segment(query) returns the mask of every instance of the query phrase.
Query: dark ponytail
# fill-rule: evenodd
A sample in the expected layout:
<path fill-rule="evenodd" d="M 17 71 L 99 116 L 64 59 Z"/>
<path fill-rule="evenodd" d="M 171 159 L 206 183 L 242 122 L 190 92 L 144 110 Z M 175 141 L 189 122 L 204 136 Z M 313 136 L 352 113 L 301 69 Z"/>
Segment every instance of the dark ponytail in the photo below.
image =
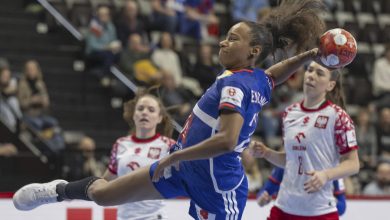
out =
<path fill-rule="evenodd" d="M 343 83 L 341 70 L 337 69 L 335 70 L 331 70 L 331 81 L 335 81 L 337 83 L 336 84 L 332 91 L 328 92 L 326 95 L 326 99 L 330 101 L 344 109 L 346 109 L 345 98 L 344 92 L 343 89 Z"/>
<path fill-rule="evenodd" d="M 299 53 L 312 48 L 318 43 L 318 40 L 325 30 L 325 24 L 318 14 L 325 12 L 326 8 L 321 0 L 284 0 L 279 6 L 275 8 L 259 23 L 247 21 L 243 22 L 251 28 L 251 46 L 261 45 L 262 51 L 259 57 L 260 61 L 264 60 L 270 53 L 274 54 L 277 49 L 281 49 L 284 51 L 291 46 L 296 46 L 296 52 Z"/>

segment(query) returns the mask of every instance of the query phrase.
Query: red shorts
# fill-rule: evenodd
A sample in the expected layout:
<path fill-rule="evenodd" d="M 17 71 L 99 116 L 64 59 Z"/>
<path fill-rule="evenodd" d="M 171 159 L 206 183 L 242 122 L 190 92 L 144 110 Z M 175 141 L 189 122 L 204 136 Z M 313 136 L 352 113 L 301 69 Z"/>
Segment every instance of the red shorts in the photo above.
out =
<path fill-rule="evenodd" d="M 304 216 L 292 215 L 284 212 L 280 209 L 278 207 L 274 206 L 271 210 L 270 215 L 267 219 L 268 220 L 339 220 L 339 216 L 337 212 L 330 213 L 318 216 Z"/>

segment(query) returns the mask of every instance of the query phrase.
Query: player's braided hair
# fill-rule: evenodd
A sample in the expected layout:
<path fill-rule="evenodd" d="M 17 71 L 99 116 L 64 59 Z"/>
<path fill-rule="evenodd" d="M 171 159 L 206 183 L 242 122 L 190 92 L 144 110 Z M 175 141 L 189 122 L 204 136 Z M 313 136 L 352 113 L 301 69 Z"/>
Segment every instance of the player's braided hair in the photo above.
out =
<path fill-rule="evenodd" d="M 151 93 L 151 91 L 157 88 L 158 88 L 158 86 L 156 87 L 152 87 L 148 89 L 139 89 L 134 98 L 124 103 L 124 111 L 123 116 L 124 120 L 128 123 L 130 128 L 132 132 L 135 130 L 135 125 L 133 120 L 133 116 L 135 111 L 135 107 L 138 101 L 142 98 L 146 96 L 150 97 L 157 101 L 158 104 L 160 109 L 160 114 L 162 117 L 162 122 L 157 125 L 156 132 L 161 134 L 162 135 L 167 137 L 171 137 L 173 132 L 173 126 L 172 122 L 171 117 L 164 106 L 161 100 L 156 96 Z"/>
<path fill-rule="evenodd" d="M 325 24 L 319 16 L 319 14 L 327 10 L 321 0 L 283 0 L 279 6 L 275 8 L 259 23 L 248 21 L 244 21 L 251 29 L 251 35 L 252 39 L 250 43 L 251 46 L 259 45 L 263 48 L 258 60 L 263 61 L 270 53 L 274 54 L 277 49 L 287 50 L 289 46 L 294 45 L 296 46 L 297 53 L 313 48 L 318 42 L 318 40 L 325 30 Z"/>

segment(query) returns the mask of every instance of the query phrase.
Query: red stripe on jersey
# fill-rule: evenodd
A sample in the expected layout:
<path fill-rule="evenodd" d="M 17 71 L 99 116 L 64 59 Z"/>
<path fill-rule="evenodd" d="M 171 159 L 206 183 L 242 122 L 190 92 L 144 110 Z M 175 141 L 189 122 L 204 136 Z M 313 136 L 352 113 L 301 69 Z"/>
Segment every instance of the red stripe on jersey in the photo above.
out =
<path fill-rule="evenodd" d="M 269 176 L 269 180 L 274 183 L 280 185 L 281 182 L 274 178 L 275 177 Z"/>
<path fill-rule="evenodd" d="M 117 171 L 113 169 L 109 166 L 108 169 L 109 172 L 115 175 L 117 175 Z"/>
<path fill-rule="evenodd" d="M 335 196 L 340 195 L 345 193 L 345 191 L 343 190 L 339 190 L 341 191 L 335 191 L 334 194 Z"/>
<path fill-rule="evenodd" d="M 219 109 L 226 108 L 231 109 L 235 109 L 236 106 L 232 105 L 234 104 L 226 103 L 222 103 L 219 105 Z"/>
<path fill-rule="evenodd" d="M 113 174 L 117 175 L 117 172 L 118 166 L 116 158 L 118 151 L 119 142 L 117 141 L 113 146 L 111 151 L 109 164 L 108 165 L 108 170 Z"/>
<path fill-rule="evenodd" d="M 315 109 L 309 109 L 303 106 L 303 99 L 300 104 L 301 109 L 306 112 L 313 112 L 321 110 L 332 104 L 329 100 L 327 100 L 319 107 Z"/>
<path fill-rule="evenodd" d="M 158 133 L 157 132 L 154 136 L 149 138 L 143 139 L 138 138 L 134 135 L 131 136 L 132 140 L 137 143 L 144 143 L 151 142 L 155 140 L 160 137 L 160 134 Z"/>
<path fill-rule="evenodd" d="M 248 72 L 253 73 L 253 70 L 251 69 L 239 69 L 237 70 L 232 70 L 230 71 L 234 73 L 241 72 Z"/>

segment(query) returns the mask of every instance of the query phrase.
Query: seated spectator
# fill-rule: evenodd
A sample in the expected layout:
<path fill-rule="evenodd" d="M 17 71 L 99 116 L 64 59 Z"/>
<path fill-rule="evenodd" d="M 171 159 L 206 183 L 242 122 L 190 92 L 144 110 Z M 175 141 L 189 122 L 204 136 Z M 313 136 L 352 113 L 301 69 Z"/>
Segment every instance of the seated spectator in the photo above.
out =
<path fill-rule="evenodd" d="M 181 67 L 180 60 L 177 53 L 174 50 L 174 44 L 173 39 L 171 34 L 167 32 L 165 32 L 161 34 L 161 36 L 160 41 L 157 48 L 154 50 L 151 56 L 152 60 L 159 68 L 160 69 L 167 73 L 171 74 L 175 79 L 176 86 L 177 85 L 181 85 L 182 81 L 183 75 Z"/>
<path fill-rule="evenodd" d="M 214 0 L 188 0 L 184 2 L 184 12 L 178 12 L 179 26 L 179 33 L 185 35 L 189 36 L 199 41 L 205 38 L 210 36 L 217 37 L 219 33 L 218 25 L 219 21 L 218 17 L 213 13 Z"/>
<path fill-rule="evenodd" d="M 241 0 L 239 1 L 233 1 L 231 9 L 232 9 L 232 15 L 234 22 L 245 21 L 254 21 L 254 23 L 257 19 L 258 11 L 265 7 L 269 7 L 269 3 L 268 0 Z"/>
<path fill-rule="evenodd" d="M 0 120 L 12 131 L 17 133 L 18 127 L 18 121 L 22 118 L 22 114 L 17 96 L 17 80 L 11 76 L 11 73 L 7 66 L 0 68 Z"/>
<path fill-rule="evenodd" d="M 149 86 L 157 84 L 160 80 L 162 75 L 160 71 L 156 66 L 151 60 L 150 50 L 149 46 L 143 44 L 142 39 L 140 35 L 135 33 L 135 34 L 130 35 L 129 40 L 128 46 L 122 51 L 119 64 L 120 68 L 130 79 L 134 79 L 143 85 Z"/>
<path fill-rule="evenodd" d="M 18 98 L 24 115 L 23 119 L 26 124 L 34 130 L 37 131 L 42 138 L 47 141 L 51 150 L 57 153 L 65 147 L 64 140 L 60 132 L 57 120 L 53 117 L 49 115 L 49 110 L 50 106 L 49 97 L 39 64 L 34 60 L 28 60 L 25 64 L 23 75 L 19 82 L 18 91 Z"/>
<path fill-rule="evenodd" d="M 175 110 L 172 114 L 172 116 L 179 124 L 183 124 L 190 113 L 191 113 L 195 100 L 191 93 L 187 90 L 182 87 L 178 87 L 172 74 L 164 73 L 163 76 L 161 86 L 159 90 L 159 93 L 164 104 L 166 106 L 171 109 L 173 108 Z"/>
<path fill-rule="evenodd" d="M 16 147 L 14 147 L 16 146 L 10 143 L 0 143 L 0 158 L 1 156 L 8 157 L 12 156 L 17 155 L 18 151 Z"/>
<path fill-rule="evenodd" d="M 264 109 L 259 115 L 262 121 L 264 126 L 260 127 L 259 129 L 263 136 L 266 143 L 272 145 L 275 140 L 275 137 L 282 135 L 281 126 L 281 116 L 284 111 L 291 103 L 300 102 L 303 98 L 302 87 L 303 77 L 305 69 L 303 67 L 299 69 L 290 77 L 285 84 L 281 85 L 278 89 L 274 91 L 273 97 L 271 101 L 271 104 L 264 108 Z"/>
<path fill-rule="evenodd" d="M 202 44 L 199 48 L 197 57 L 197 61 L 194 67 L 192 73 L 191 71 L 190 76 L 198 80 L 203 90 L 205 91 L 213 84 L 216 79 L 217 75 L 216 75 L 220 70 L 221 72 L 221 66 L 217 63 L 214 62 L 212 56 L 213 56 L 212 49 L 211 45 L 206 44 Z"/>
<path fill-rule="evenodd" d="M 131 34 L 136 33 L 143 37 L 146 37 L 146 29 L 145 25 L 143 21 L 146 19 L 139 16 L 138 11 L 139 9 L 137 3 L 133 0 L 127 0 L 124 5 L 121 11 L 119 18 L 117 18 L 115 23 L 116 27 L 117 35 L 123 46 L 123 47 L 127 47 L 128 39 Z"/>
<path fill-rule="evenodd" d="M 9 63 L 7 59 L 2 57 L 0 57 L 0 68 L 9 68 Z"/>
<path fill-rule="evenodd" d="M 375 128 L 371 121 L 373 121 L 369 112 L 366 108 L 361 108 L 359 111 L 355 127 L 357 140 L 359 148 L 359 157 L 362 163 L 363 167 L 372 168 L 376 165 L 377 161 L 377 154 L 378 150 L 376 136 L 377 136 Z"/>
<path fill-rule="evenodd" d="M 178 4 L 177 5 L 175 0 L 151 0 L 152 12 L 151 16 L 152 28 L 153 30 L 157 30 L 161 31 L 168 32 L 173 35 L 176 31 L 177 27 L 177 23 L 176 8 L 181 6 L 183 5 Z"/>
<path fill-rule="evenodd" d="M 378 109 L 379 108 L 386 107 L 390 107 L 390 52 L 390 43 L 388 43 L 385 47 L 384 56 L 376 60 L 374 64 L 373 77 L 372 83 L 373 89 L 373 93 L 376 97 L 376 99 L 377 99 L 375 103 Z"/>
<path fill-rule="evenodd" d="M 390 194 L 390 163 L 388 162 L 382 162 L 378 164 L 376 174 L 375 180 L 372 181 L 364 188 L 363 193 L 364 195 L 385 196 L 389 196 Z"/>
<path fill-rule="evenodd" d="M 72 151 L 70 155 L 65 160 L 64 174 L 66 178 L 73 179 L 78 179 L 93 175 L 94 176 L 102 176 L 105 168 L 104 164 L 97 160 L 95 156 L 96 145 L 94 140 L 88 136 L 84 136 L 79 142 L 75 151 Z"/>
<path fill-rule="evenodd" d="M 89 64 L 94 67 L 97 66 L 102 66 L 102 71 L 98 72 L 98 76 L 103 77 L 104 75 L 109 73 L 111 65 L 115 63 L 117 60 L 122 47 L 120 42 L 117 37 L 116 33 L 116 29 L 111 20 L 110 13 L 110 9 L 105 6 L 100 6 L 97 10 L 97 17 L 91 20 L 89 29 L 85 39 L 86 45 L 86 54 Z"/>
<path fill-rule="evenodd" d="M 378 149 L 379 159 L 390 159 L 390 108 L 383 108 L 380 112 L 380 114 L 378 122 L 377 133 L 377 137 Z"/>

